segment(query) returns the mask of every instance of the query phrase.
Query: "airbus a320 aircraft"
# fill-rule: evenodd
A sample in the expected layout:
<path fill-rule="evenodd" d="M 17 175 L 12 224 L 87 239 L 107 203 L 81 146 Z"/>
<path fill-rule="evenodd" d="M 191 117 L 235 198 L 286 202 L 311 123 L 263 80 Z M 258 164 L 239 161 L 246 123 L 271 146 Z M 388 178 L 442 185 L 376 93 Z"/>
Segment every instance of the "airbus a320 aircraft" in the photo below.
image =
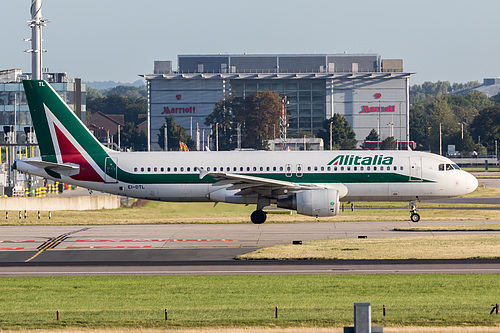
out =
<path fill-rule="evenodd" d="M 275 203 L 277 207 L 295 210 L 300 214 L 319 217 L 338 215 L 340 201 L 408 201 L 412 203 L 411 220 L 417 223 L 420 218 L 415 206 L 416 201 L 458 196 L 473 192 L 479 184 L 476 178 L 464 171 L 447 158 L 434 154 L 410 151 L 289 151 L 175 152 L 118 152 L 104 147 L 90 132 L 46 81 L 28 80 L 23 82 L 33 123 L 39 144 L 41 156 L 17 161 L 15 169 L 53 180 L 123 196 L 173 202 L 222 202 L 240 204 L 256 204 L 256 209 L 251 215 L 251 222 L 258 224 L 266 221 L 265 207 Z"/>

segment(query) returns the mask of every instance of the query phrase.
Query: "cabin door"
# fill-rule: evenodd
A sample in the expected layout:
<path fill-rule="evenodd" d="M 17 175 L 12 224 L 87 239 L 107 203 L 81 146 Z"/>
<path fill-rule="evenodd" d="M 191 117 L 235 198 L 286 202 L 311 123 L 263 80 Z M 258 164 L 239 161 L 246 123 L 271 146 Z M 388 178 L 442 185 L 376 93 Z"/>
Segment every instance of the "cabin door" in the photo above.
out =
<path fill-rule="evenodd" d="M 409 159 L 409 165 L 410 171 L 409 180 L 412 181 L 422 181 L 422 162 L 421 157 L 411 156 Z"/>
<path fill-rule="evenodd" d="M 117 168 L 118 170 L 117 163 L 117 158 L 106 157 L 105 160 L 105 182 L 108 183 L 116 183 L 118 182 L 117 177 Z"/>

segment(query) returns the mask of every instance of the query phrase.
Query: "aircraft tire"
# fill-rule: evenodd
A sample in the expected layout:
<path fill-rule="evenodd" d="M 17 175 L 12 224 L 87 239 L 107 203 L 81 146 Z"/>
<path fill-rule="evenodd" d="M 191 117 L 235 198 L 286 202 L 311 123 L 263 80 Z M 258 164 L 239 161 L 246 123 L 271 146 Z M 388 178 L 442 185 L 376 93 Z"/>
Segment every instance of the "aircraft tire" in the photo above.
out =
<path fill-rule="evenodd" d="M 265 222 L 267 217 L 267 213 L 261 210 L 255 210 L 251 215 L 251 219 L 252 223 L 257 224 L 261 224 Z"/>
<path fill-rule="evenodd" d="M 420 215 L 417 213 L 412 213 L 410 218 L 412 222 L 416 222 L 415 223 L 420 221 Z"/>

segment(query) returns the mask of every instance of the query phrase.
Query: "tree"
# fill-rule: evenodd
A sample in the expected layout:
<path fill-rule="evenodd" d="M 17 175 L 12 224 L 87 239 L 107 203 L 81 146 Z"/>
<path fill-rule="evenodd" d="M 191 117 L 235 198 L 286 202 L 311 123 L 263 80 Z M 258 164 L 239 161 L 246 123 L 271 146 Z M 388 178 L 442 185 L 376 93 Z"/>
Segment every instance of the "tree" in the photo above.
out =
<path fill-rule="evenodd" d="M 471 125 L 471 129 L 472 135 L 476 141 L 476 142 L 480 141 L 480 143 L 486 147 L 488 151 L 493 151 L 495 148 L 495 140 L 500 141 L 500 106 L 495 106 L 493 107 L 489 107 L 482 110 L 479 113 L 474 119 Z"/>
<path fill-rule="evenodd" d="M 355 134 L 350 125 L 342 114 L 335 114 L 332 118 L 328 119 L 323 122 L 323 129 L 318 131 L 317 136 L 324 139 L 326 149 L 330 149 L 330 123 L 332 123 L 332 148 L 336 150 L 341 149 L 347 150 L 356 148 L 357 142 L 355 138 Z"/>
<path fill-rule="evenodd" d="M 87 105 L 86 103 L 87 110 L 93 113 L 100 111 L 106 114 L 123 114 L 124 116 L 125 122 L 133 122 L 137 124 L 139 114 L 143 114 L 147 113 L 147 99 L 144 97 L 135 98 L 122 95 L 113 94 L 106 96 L 93 93 L 87 100 Z"/>
<path fill-rule="evenodd" d="M 388 137 L 382 141 L 380 145 L 380 149 L 385 150 L 393 150 L 397 149 L 397 143 L 394 138 L 394 137 L 390 136 L 392 137 Z"/>
<path fill-rule="evenodd" d="M 218 101 L 214 108 L 212 113 L 205 118 L 205 125 L 210 126 L 213 128 L 219 127 L 218 136 L 219 134 L 219 150 L 232 150 L 237 148 L 236 128 L 237 126 L 234 114 L 234 107 L 238 104 L 239 100 L 236 100 L 234 96 L 228 96 Z M 216 142 L 217 131 L 213 129 L 211 138 L 212 142 Z"/>
<path fill-rule="evenodd" d="M 378 132 L 374 129 L 373 128 L 365 139 L 365 141 L 379 141 L 379 137 Z"/>
<path fill-rule="evenodd" d="M 168 150 L 176 151 L 180 151 L 180 144 L 183 143 L 187 145 L 190 150 L 194 148 L 194 142 L 191 137 L 187 134 L 186 129 L 179 125 L 175 124 L 173 114 L 165 118 L 165 122 L 160 129 L 160 133 L 158 135 L 158 142 L 161 148 L 165 151 L 165 126 L 167 129 L 167 140 Z"/>
<path fill-rule="evenodd" d="M 282 105 L 282 98 L 277 92 L 265 91 L 258 91 L 244 99 L 243 103 L 236 108 L 236 121 L 243 125 L 242 138 L 242 143 L 243 147 L 262 149 L 268 149 L 269 129 L 278 128 Z"/>
<path fill-rule="evenodd" d="M 123 128 L 120 133 L 120 137 L 121 145 L 122 149 L 126 149 L 130 148 L 137 151 L 140 150 L 144 150 L 147 144 L 147 138 L 144 132 L 139 133 L 137 127 L 134 122 L 126 122 Z M 114 142 L 118 142 L 118 137 L 117 139 L 118 134 L 115 134 L 114 138 Z"/>
<path fill-rule="evenodd" d="M 269 91 L 258 91 L 243 99 L 230 96 L 221 99 L 216 105 L 213 112 L 206 118 L 205 125 L 211 125 L 213 129 L 219 124 L 219 150 L 225 150 L 234 149 L 237 143 L 236 134 L 236 129 L 239 124 L 242 129 L 242 147 L 260 149 L 269 149 L 268 142 L 270 135 L 275 128 L 279 128 L 279 121 L 281 109 L 281 97 L 278 93 Z M 213 130 L 211 139 L 215 140 L 215 135 Z"/>

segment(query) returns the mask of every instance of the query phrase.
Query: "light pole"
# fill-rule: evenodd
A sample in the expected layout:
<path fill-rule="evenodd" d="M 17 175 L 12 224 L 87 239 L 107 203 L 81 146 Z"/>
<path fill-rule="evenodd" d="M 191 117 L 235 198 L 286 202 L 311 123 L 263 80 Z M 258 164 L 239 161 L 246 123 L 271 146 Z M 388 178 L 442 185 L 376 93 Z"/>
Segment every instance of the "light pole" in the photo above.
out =
<path fill-rule="evenodd" d="M 218 131 L 219 127 L 219 123 L 217 121 L 216 126 L 216 151 L 219 151 L 219 129 Z"/>

